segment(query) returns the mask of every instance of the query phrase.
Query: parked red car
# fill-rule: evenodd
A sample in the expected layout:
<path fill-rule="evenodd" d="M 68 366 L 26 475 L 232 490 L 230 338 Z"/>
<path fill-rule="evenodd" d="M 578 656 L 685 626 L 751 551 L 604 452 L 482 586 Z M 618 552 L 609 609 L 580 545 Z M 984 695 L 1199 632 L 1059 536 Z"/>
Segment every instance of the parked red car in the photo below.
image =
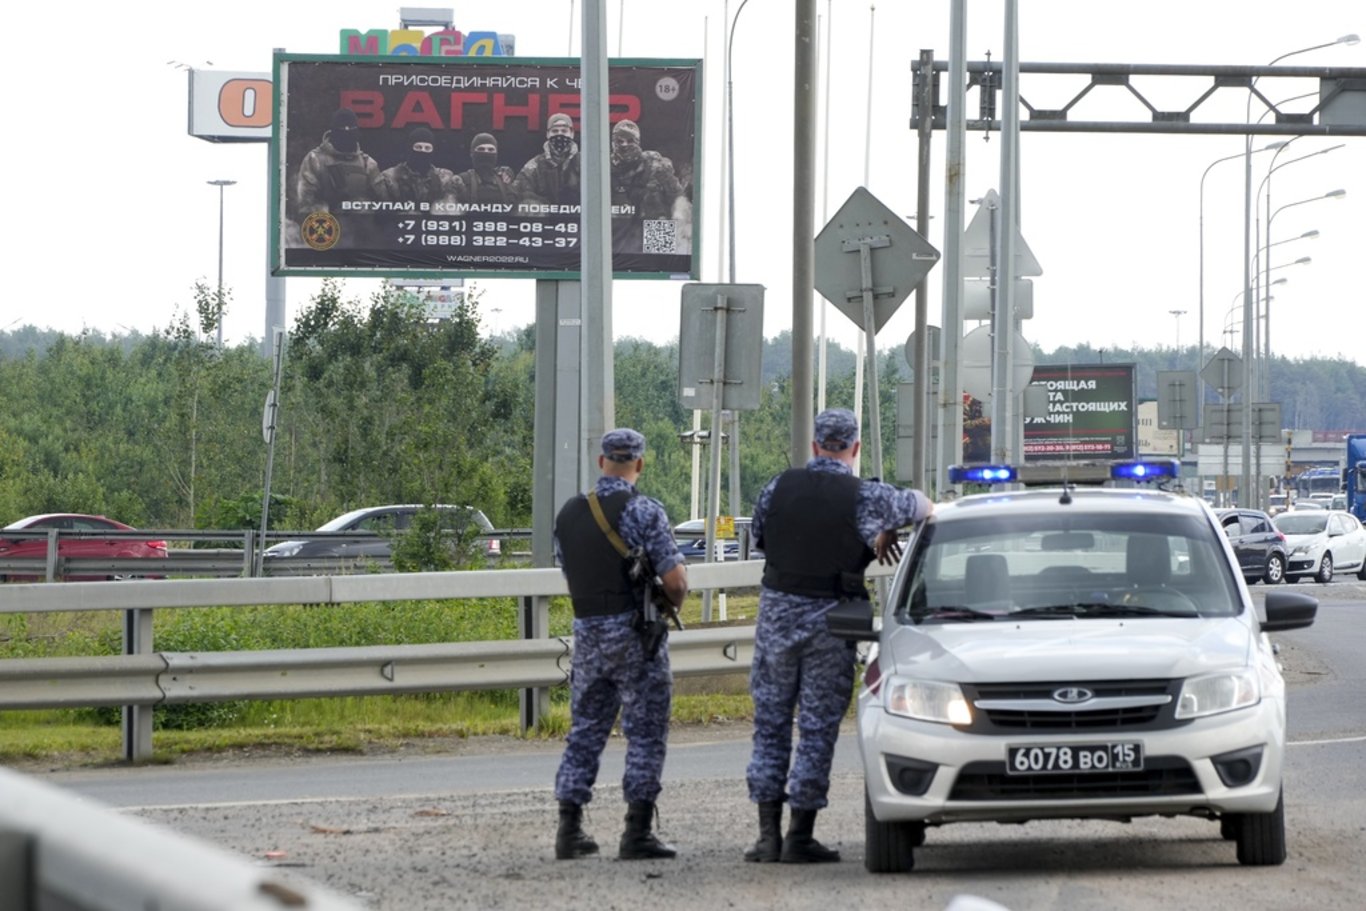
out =
<path fill-rule="evenodd" d="M 58 558 L 166 558 L 167 545 L 165 540 L 147 540 L 130 537 L 102 537 L 94 532 L 127 532 L 137 530 L 130 526 L 103 516 L 80 514 L 42 514 L 21 519 L 0 530 L 0 559 L 45 559 L 48 543 L 47 536 L 13 537 L 11 531 L 44 532 L 56 528 L 59 532 L 57 544 Z M 0 581 L 41 581 L 41 576 L 0 574 Z M 121 574 L 116 576 L 66 576 L 67 581 L 86 581 L 123 578 Z M 71 532 L 88 533 L 78 535 Z"/>

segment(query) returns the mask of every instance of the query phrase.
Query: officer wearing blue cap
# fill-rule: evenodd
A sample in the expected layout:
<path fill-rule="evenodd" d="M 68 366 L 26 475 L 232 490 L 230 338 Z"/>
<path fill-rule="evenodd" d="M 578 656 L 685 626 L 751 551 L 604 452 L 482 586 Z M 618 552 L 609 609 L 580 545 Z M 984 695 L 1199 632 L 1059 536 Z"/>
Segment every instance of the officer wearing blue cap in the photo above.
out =
<path fill-rule="evenodd" d="M 582 828 L 583 806 L 591 800 L 602 752 L 619 713 L 627 745 L 622 793 L 628 805 L 618 856 L 622 859 L 673 858 L 676 849 L 660 841 L 651 831 L 665 756 L 671 705 L 672 681 L 666 640 L 652 657 L 646 650 L 636 624 L 643 608 L 642 593 L 628 573 L 628 564 L 611 538 L 614 533 L 625 549 L 643 548 L 661 582 L 664 594 L 675 606 L 681 605 L 688 591 L 685 565 L 663 505 L 637 492 L 635 484 L 644 468 L 645 438 L 633 428 L 618 428 L 603 434 L 599 462 L 602 473 L 590 494 L 577 494 L 562 507 L 555 521 L 555 554 L 568 582 L 573 608 L 574 657 L 571 678 L 571 725 L 554 786 L 559 808 L 556 859 L 572 859 L 598 853 L 598 845 Z"/>
<path fill-rule="evenodd" d="M 841 721 L 848 709 L 855 673 L 854 644 L 832 637 L 826 627 L 826 615 L 840 600 L 869 598 L 862 574 L 874 557 L 890 563 L 898 556 L 896 530 L 927 518 L 934 506 L 922 492 L 852 475 L 859 453 L 859 428 L 854 414 L 846 409 L 828 409 L 815 418 L 811 458 L 804 468 L 790 469 L 771 480 L 760 493 L 753 512 L 752 532 L 765 557 L 750 684 L 754 707 L 754 735 L 747 779 L 750 800 L 758 805 L 759 839 L 745 854 L 745 861 L 797 863 L 839 861 L 839 854 L 813 838 L 816 812 L 826 806 L 831 764 Z M 781 820 L 784 801 L 791 805 L 790 825 L 784 837 Z M 796 714 L 799 738 L 794 758 L 791 729 Z"/>

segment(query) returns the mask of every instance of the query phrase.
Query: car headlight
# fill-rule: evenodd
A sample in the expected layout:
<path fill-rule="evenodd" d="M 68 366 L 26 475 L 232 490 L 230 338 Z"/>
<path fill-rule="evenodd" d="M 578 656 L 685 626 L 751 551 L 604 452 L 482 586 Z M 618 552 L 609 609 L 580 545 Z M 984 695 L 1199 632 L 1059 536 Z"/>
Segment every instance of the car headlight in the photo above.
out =
<path fill-rule="evenodd" d="M 265 552 L 265 556 L 276 557 L 294 557 L 303 547 L 305 542 L 299 541 L 286 541 L 268 548 Z"/>
<path fill-rule="evenodd" d="M 971 709 L 959 686 L 955 684 L 895 677 L 891 677 L 882 686 L 884 706 L 889 713 L 918 720 L 955 725 L 969 725 L 972 719 Z"/>
<path fill-rule="evenodd" d="M 1176 719 L 1187 720 L 1227 712 L 1257 704 L 1261 697 L 1261 689 L 1256 673 L 1251 669 L 1242 669 L 1237 671 L 1211 674 L 1190 678 L 1183 683 L 1176 711 Z"/>
<path fill-rule="evenodd" d="M 1313 550 L 1316 545 L 1308 544 L 1301 544 L 1294 547 L 1292 551 L 1292 555 L 1301 555 L 1306 554 Z"/>

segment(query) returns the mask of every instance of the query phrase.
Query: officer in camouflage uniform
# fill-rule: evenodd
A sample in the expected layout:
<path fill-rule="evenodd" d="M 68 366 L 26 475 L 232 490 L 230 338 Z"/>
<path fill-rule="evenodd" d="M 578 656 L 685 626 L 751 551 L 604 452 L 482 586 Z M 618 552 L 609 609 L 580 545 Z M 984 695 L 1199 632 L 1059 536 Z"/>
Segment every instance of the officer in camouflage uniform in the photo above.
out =
<path fill-rule="evenodd" d="M 341 204 L 346 201 L 370 201 L 378 199 L 380 170 L 375 160 L 359 148 L 360 128 L 356 114 L 347 107 L 335 112 L 328 130 L 319 145 L 306 154 L 300 166 L 297 179 L 297 217 L 301 224 L 311 212 L 330 212 L 342 226 L 341 246 L 363 246 L 372 230 L 369 214 L 342 211 Z"/>
<path fill-rule="evenodd" d="M 651 831 L 666 749 L 673 688 L 666 640 L 653 657 L 646 654 L 636 623 L 642 612 L 642 593 L 627 575 L 627 563 L 595 520 L 587 495 L 577 494 L 564 505 L 555 521 L 555 554 L 567 579 L 573 606 L 574 658 L 571 679 L 571 725 L 554 787 L 559 806 L 556 859 L 571 859 L 598 853 L 598 845 L 582 830 L 582 807 L 591 800 L 602 752 L 619 713 L 627 745 L 622 793 L 629 806 L 618 852 L 621 859 L 674 858 L 676 849 L 659 841 Z M 664 509 L 657 500 L 638 494 L 634 485 L 643 469 L 645 438 L 635 430 L 620 427 L 602 436 L 601 475 L 594 488 L 604 516 L 629 549 L 642 546 L 651 560 L 669 601 L 680 606 L 687 593 L 686 570 Z"/>
<path fill-rule="evenodd" d="M 857 420 L 849 410 L 829 409 L 816 417 L 812 457 L 804 468 L 788 469 L 763 488 L 753 510 L 752 532 L 765 557 L 750 684 L 754 705 L 753 749 L 747 772 L 748 795 L 759 807 L 759 839 L 745 854 L 745 861 L 797 863 L 839 861 L 839 853 L 822 845 L 812 834 L 817 811 L 827 805 L 830 769 L 839 728 L 850 702 L 855 673 L 854 644 L 833 637 L 826 628 L 826 614 L 842 599 L 867 599 L 862 573 L 874 557 L 890 563 L 899 555 L 895 530 L 926 518 L 934 508 L 924 493 L 852 475 L 859 451 Z M 783 801 L 791 803 L 791 822 L 785 837 L 780 833 Z M 793 757 L 792 742 L 794 712 L 800 737 Z"/>
<path fill-rule="evenodd" d="M 435 142 L 432 131 L 426 127 L 416 127 L 410 133 L 408 139 L 409 145 L 404 161 L 381 172 L 377 187 L 377 198 L 386 201 L 401 201 L 434 203 L 456 194 L 455 175 L 450 169 L 434 166 Z"/>
<path fill-rule="evenodd" d="M 573 119 L 568 115 L 558 111 L 547 120 L 547 139 L 542 153 L 526 163 L 514 180 L 513 189 L 518 199 L 527 203 L 566 205 L 576 206 L 580 205 L 580 161 L 574 135 Z"/>
<path fill-rule="evenodd" d="M 673 220 L 677 217 L 681 223 L 687 224 L 690 208 L 671 160 L 658 152 L 641 150 L 641 130 L 634 121 L 623 119 L 613 126 L 611 160 L 611 202 L 614 208 L 613 221 L 613 251 L 643 252 L 643 222 L 647 220 Z"/>
<path fill-rule="evenodd" d="M 515 176 L 509 167 L 498 165 L 498 145 L 495 137 L 488 133 L 478 133 L 471 142 L 471 159 L 472 167 L 456 176 L 456 201 L 464 203 L 514 203 L 517 198 L 513 186 Z"/>

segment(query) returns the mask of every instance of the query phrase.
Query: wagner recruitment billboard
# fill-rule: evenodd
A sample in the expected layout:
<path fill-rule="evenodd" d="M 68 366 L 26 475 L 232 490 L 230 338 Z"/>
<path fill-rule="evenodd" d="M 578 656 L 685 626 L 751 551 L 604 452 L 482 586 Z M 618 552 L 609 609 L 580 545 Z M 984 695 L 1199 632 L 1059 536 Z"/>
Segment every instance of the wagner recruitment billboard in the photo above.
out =
<path fill-rule="evenodd" d="M 1030 415 L 1025 418 L 1023 447 L 1026 461 L 1044 461 L 1072 457 L 1095 459 L 1135 458 L 1135 396 L 1133 364 L 1102 364 L 1098 365 L 1035 365 L 1030 385 L 1045 387 L 1048 410 L 1043 415 Z"/>
<path fill-rule="evenodd" d="M 276 114 L 272 147 L 273 269 L 279 275 L 478 276 L 576 278 L 580 268 L 580 71 L 578 61 L 456 57 L 443 59 L 275 55 Z M 616 277 L 697 278 L 700 244 L 695 193 L 700 144 L 700 61 L 613 61 L 609 73 L 613 269 Z"/>

